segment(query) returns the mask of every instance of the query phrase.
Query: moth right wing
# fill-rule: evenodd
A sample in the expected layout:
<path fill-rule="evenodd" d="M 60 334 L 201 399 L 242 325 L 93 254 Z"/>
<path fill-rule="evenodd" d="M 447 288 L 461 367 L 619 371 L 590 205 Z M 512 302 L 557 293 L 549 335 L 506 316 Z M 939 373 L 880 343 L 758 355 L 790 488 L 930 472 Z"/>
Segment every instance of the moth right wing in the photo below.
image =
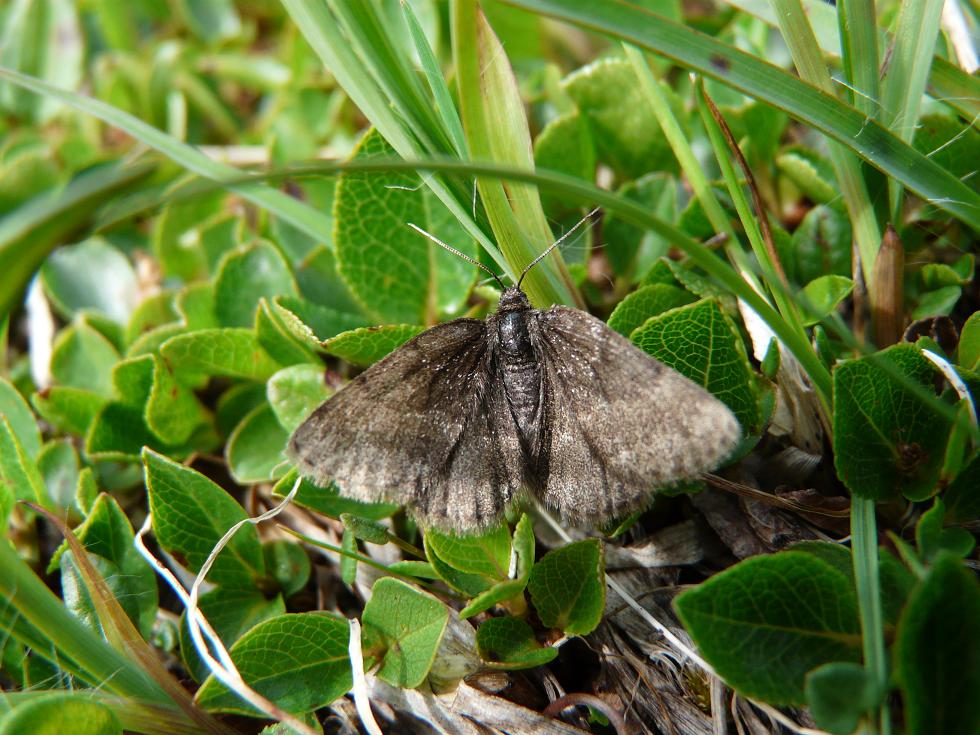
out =
<path fill-rule="evenodd" d="M 583 311 L 560 306 L 538 313 L 536 334 L 540 345 L 548 428 L 542 447 L 547 466 L 538 468 L 537 492 L 545 504 L 558 510 L 562 517 L 575 525 L 595 525 L 616 519 L 646 503 L 653 489 L 696 477 L 712 469 L 732 451 L 741 434 L 739 424 L 727 406 L 698 385 L 654 359 L 599 320 Z"/>
<path fill-rule="evenodd" d="M 484 528 L 499 520 L 508 501 L 520 488 L 524 468 L 515 426 L 506 406 L 483 320 L 457 319 L 428 329 L 375 364 L 321 405 L 292 435 L 287 451 L 301 473 L 323 486 L 333 480 L 345 496 L 369 502 L 387 501 L 407 505 L 424 525 L 460 531 Z"/>

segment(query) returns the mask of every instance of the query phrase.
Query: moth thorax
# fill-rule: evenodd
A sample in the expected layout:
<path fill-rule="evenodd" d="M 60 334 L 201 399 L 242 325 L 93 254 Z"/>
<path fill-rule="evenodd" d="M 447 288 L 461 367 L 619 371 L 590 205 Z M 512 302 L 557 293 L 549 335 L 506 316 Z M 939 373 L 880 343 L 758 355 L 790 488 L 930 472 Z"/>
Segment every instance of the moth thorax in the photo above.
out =
<path fill-rule="evenodd" d="M 533 355 L 531 342 L 524 311 L 514 311 L 500 315 L 498 323 L 498 332 L 500 348 L 508 356 L 513 358 L 520 357 L 526 357 L 530 359 Z"/>

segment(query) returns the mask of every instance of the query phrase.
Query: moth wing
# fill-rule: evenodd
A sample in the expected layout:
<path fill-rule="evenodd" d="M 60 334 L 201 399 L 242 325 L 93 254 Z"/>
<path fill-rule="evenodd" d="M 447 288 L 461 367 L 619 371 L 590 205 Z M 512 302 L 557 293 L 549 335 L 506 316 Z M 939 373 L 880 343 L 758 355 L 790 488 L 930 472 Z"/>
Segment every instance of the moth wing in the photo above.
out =
<path fill-rule="evenodd" d="M 538 469 L 541 500 L 558 511 L 565 520 L 576 525 L 594 525 L 620 517 L 642 505 L 653 489 L 696 477 L 712 469 L 730 453 L 742 434 L 737 420 L 727 406 L 697 384 L 654 359 L 594 317 L 582 311 L 559 306 L 539 313 L 537 321 L 547 411 L 546 432 L 543 447 L 548 467 Z"/>
<path fill-rule="evenodd" d="M 393 502 L 407 505 L 423 524 L 449 530 L 466 530 L 489 526 L 500 518 L 508 501 L 520 486 L 523 466 L 514 422 L 505 407 L 500 380 L 496 378 L 484 321 L 459 319 L 428 329 L 362 373 L 314 411 L 290 438 L 287 452 L 302 474 L 323 485 L 333 480 L 345 496 L 368 502 Z"/>

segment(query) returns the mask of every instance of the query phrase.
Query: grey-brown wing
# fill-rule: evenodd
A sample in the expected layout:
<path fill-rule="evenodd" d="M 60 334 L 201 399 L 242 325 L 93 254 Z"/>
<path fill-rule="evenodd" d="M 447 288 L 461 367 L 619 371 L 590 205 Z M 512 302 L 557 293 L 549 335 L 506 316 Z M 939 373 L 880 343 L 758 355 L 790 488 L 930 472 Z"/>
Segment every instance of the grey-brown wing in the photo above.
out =
<path fill-rule="evenodd" d="M 287 452 L 302 474 L 323 485 L 333 480 L 345 496 L 369 502 L 387 501 L 407 505 L 423 524 L 459 531 L 483 528 L 497 521 L 520 484 L 522 464 L 517 435 L 509 411 L 501 410 L 503 398 L 486 335 L 485 322 L 460 318 L 425 331 L 365 371 L 314 411 L 291 437 Z"/>
<path fill-rule="evenodd" d="M 592 525 L 615 519 L 644 504 L 652 490 L 709 472 L 731 452 L 740 437 L 740 426 L 728 407 L 701 387 L 652 358 L 597 319 L 584 312 L 563 306 L 538 313 L 536 332 L 542 360 L 548 434 L 543 443 L 545 467 L 538 467 L 538 491 L 544 503 L 556 509 L 568 523 Z"/>

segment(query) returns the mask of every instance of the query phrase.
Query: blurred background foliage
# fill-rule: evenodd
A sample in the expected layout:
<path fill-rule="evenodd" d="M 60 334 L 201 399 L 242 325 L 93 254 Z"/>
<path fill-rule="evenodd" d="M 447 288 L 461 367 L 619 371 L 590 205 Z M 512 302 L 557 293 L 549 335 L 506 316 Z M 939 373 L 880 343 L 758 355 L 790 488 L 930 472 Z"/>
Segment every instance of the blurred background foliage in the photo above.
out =
<path fill-rule="evenodd" d="M 501 273 L 515 273 L 599 202 L 603 210 L 525 282 L 536 306 L 564 303 L 586 307 L 643 349 L 714 391 L 735 411 L 747 435 L 725 476 L 781 505 L 735 500 L 699 485 L 660 494 L 654 510 L 568 546 L 527 515 L 481 539 L 423 535 L 394 504 L 363 505 L 303 481 L 292 520 L 331 550 L 319 557 L 282 534 L 244 532 L 219 560 L 201 605 L 249 678 L 275 667 L 282 707 L 307 716 L 351 689 L 346 621 L 313 610 L 362 615 L 367 666 L 389 687 L 452 687 L 466 674 L 545 667 L 512 700 L 533 710 L 555 681 L 632 701 L 649 731 L 707 732 L 727 715 L 704 704 L 711 681 L 693 669 L 633 662 L 661 694 L 628 690 L 636 669 L 610 663 L 649 655 L 648 628 L 603 626 L 606 567 L 644 567 L 618 577 L 634 595 L 699 583 L 676 609 L 702 653 L 740 694 L 773 704 L 807 705 L 825 730 L 889 732 L 887 691 L 898 683 L 907 732 L 970 732 L 978 709 L 964 696 L 930 686 L 947 674 L 974 691 L 980 667 L 969 665 L 980 594 L 960 558 L 974 559 L 980 465 L 968 403 L 980 380 L 980 294 L 974 272 L 980 204 L 980 87 L 967 54 L 978 23 L 973 5 L 954 23 L 940 18 L 941 3 L 879 2 L 876 15 L 838 22 L 866 3 L 733 2 L 517 0 L 476 4 L 463 0 L 235 0 L 10 0 L 0 7 L 0 512 L 19 557 L 2 558 L 3 686 L 57 697 L 0 704 L 0 732 L 27 732 L 76 706 L 91 732 L 227 732 L 232 725 L 204 716 L 140 655 L 145 638 L 201 686 L 196 702 L 209 712 L 256 714 L 207 675 L 178 613 L 131 542 L 149 507 L 159 547 L 195 572 L 227 527 L 284 496 L 296 478 L 281 454 L 290 432 L 345 380 L 439 320 L 487 314 L 498 296 L 477 270 L 406 228 L 411 221 Z M 32 502 L 72 526 L 96 568 L 74 561 L 48 523 L 16 499 Z M 773 604 L 730 627 L 715 626 L 711 610 L 744 611 L 749 584 Z M 469 156 L 517 177 L 538 165 L 542 190 L 466 167 Z M 643 543 L 680 533 L 686 553 L 652 562 Z M 596 631 L 592 640 L 617 653 L 598 664 L 590 650 L 546 642 Z M 765 617 L 793 595 L 827 603 L 817 614 L 789 605 L 785 620 Z M 121 701 L 61 698 L 75 684 L 101 686 Z M 923 349 L 948 360 L 963 386 L 945 387 Z M 392 163 L 399 157 L 445 164 L 437 176 Z M 876 549 L 875 504 L 894 553 Z M 938 629 L 960 631 L 941 650 L 931 658 Z M 163 707 L 178 729 L 164 729 L 151 707 Z M 803 653 L 772 664 L 771 657 L 788 646 Z M 759 717 L 733 702 L 740 725 Z M 353 722 L 353 705 L 341 697 L 334 706 Z M 62 594 L 54 601 L 34 571 Z M 831 513 L 800 516 L 799 504 Z M 746 640 L 755 656 L 731 654 Z M 92 592 L 101 575 L 110 593 Z"/>

